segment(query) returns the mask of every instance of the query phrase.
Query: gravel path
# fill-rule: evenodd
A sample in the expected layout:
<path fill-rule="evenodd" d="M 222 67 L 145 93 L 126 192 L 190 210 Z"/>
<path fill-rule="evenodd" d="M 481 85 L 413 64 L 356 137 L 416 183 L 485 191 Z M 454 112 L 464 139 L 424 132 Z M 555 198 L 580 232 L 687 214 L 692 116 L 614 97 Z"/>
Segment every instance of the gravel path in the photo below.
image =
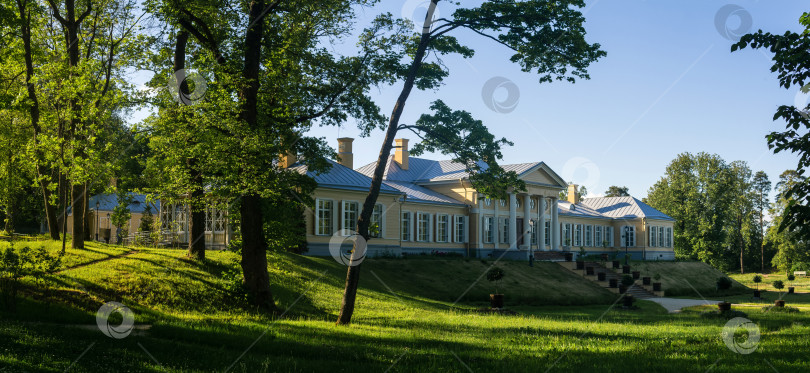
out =
<path fill-rule="evenodd" d="M 661 305 L 671 313 L 675 313 L 680 312 L 681 308 L 703 305 L 715 305 L 721 302 L 720 301 L 716 301 L 696 299 L 667 298 L 650 298 L 645 300 L 647 300 L 655 302 Z"/>

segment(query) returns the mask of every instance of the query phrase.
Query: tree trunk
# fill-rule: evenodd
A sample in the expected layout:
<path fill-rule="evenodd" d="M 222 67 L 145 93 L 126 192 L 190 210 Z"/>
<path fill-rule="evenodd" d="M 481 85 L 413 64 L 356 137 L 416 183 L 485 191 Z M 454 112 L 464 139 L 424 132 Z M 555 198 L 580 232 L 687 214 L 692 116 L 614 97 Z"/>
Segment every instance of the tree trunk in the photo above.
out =
<path fill-rule="evenodd" d="M 84 249 L 84 223 L 85 197 L 86 191 L 84 183 L 80 183 L 72 186 L 72 216 L 73 220 L 72 235 L 72 249 Z"/>
<path fill-rule="evenodd" d="M 244 281 L 253 299 L 254 303 L 268 311 L 277 311 L 269 285 L 269 276 L 267 271 L 266 244 L 263 232 L 263 218 L 260 196 L 254 193 L 249 193 L 241 197 L 241 220 L 240 224 L 242 237 L 242 259 L 241 264 L 244 276 Z M 252 132 L 259 128 L 257 112 L 262 39 L 264 24 L 262 18 L 266 10 L 264 0 L 255 0 L 250 5 L 248 21 L 249 27 L 245 33 L 243 77 L 246 81 L 241 89 L 240 96 L 242 103 L 240 116 Z"/>
<path fill-rule="evenodd" d="M 198 172 L 194 174 L 193 168 L 190 168 L 192 180 L 193 189 L 190 196 L 191 200 L 191 218 L 190 235 L 188 249 L 188 256 L 201 261 L 205 259 L 205 211 L 206 207 L 203 201 L 204 197 L 204 193 L 201 176 Z M 188 159 L 188 166 L 194 167 L 196 163 L 193 159 Z"/>
<path fill-rule="evenodd" d="M 263 234 L 263 216 L 261 208 L 261 198 L 256 195 L 246 195 L 241 198 L 241 220 L 240 225 L 243 242 L 241 266 L 244 274 L 244 283 L 252 296 L 255 304 L 268 311 L 275 311 L 276 307 L 269 286 L 269 276 L 267 271 L 266 244 Z"/>
<path fill-rule="evenodd" d="M 389 121 L 385 139 L 382 145 L 374 172 L 369 192 L 364 202 L 357 226 L 357 234 L 368 241 L 369 237 L 368 231 L 370 219 L 380 191 L 384 170 L 396 136 L 401 115 L 404 109 L 405 104 L 413 88 L 416 75 L 421 67 L 427 48 L 430 43 L 430 31 L 432 19 L 438 0 L 432 0 L 425 19 L 421 37 L 417 50 L 400 94 L 397 100 Z M 346 325 L 350 323 L 354 310 L 357 290 L 359 285 L 360 264 L 348 267 L 341 308 L 337 324 Z M 356 240 L 350 263 L 354 263 L 358 253 L 365 254 L 365 248 L 358 249 L 357 245 L 360 240 Z"/>

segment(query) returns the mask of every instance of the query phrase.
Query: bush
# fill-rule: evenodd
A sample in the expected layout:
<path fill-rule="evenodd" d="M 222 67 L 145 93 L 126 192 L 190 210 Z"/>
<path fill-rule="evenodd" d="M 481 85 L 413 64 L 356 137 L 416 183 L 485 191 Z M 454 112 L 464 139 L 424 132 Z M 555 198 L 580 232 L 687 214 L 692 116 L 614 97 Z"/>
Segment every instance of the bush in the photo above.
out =
<path fill-rule="evenodd" d="M 783 289 L 784 288 L 784 284 L 783 281 L 779 280 L 777 280 L 773 282 L 773 287 L 779 290 Z"/>
<path fill-rule="evenodd" d="M 763 278 L 759 275 L 754 275 L 753 279 L 752 279 L 754 283 L 761 283 L 762 279 Z"/>
<path fill-rule="evenodd" d="M 634 284 L 635 282 L 632 276 L 628 275 L 623 275 L 620 283 L 626 287 L 628 287 Z"/>
<path fill-rule="evenodd" d="M 718 290 L 727 290 L 731 288 L 733 283 L 731 279 L 728 277 L 721 277 L 717 279 L 716 284 Z"/>
<path fill-rule="evenodd" d="M 795 280 L 795 276 L 793 274 L 789 274 L 787 277 L 788 282 L 789 281 L 793 281 Z"/>
<path fill-rule="evenodd" d="M 766 306 L 762 308 L 762 311 L 767 312 L 793 313 L 800 313 L 800 310 L 798 308 L 785 306 L 786 307 L 778 307 L 774 305 L 770 305 L 772 306 Z"/>
<path fill-rule="evenodd" d="M 35 249 L 31 249 L 26 246 L 17 251 L 13 245 L 4 250 L 0 250 L 0 282 L 0 286 L 3 296 L 2 303 L 5 309 L 14 310 L 16 306 L 16 299 L 22 277 L 33 277 L 36 285 L 44 287 L 45 283 L 44 279 L 46 275 L 54 273 L 61 265 L 61 254 L 55 256 L 50 254 L 42 247 Z"/>

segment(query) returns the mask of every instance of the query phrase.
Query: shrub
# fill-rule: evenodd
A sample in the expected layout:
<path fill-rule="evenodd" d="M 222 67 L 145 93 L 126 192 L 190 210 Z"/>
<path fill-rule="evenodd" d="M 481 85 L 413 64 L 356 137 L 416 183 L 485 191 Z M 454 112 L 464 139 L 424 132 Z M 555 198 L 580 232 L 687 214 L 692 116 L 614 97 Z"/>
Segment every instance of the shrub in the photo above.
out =
<path fill-rule="evenodd" d="M 26 246 L 17 251 L 13 245 L 4 250 L 0 250 L 0 286 L 3 296 L 2 302 L 5 309 L 15 310 L 17 293 L 20 287 L 20 282 L 23 277 L 33 277 L 36 285 L 44 287 L 45 283 L 44 279 L 46 275 L 54 273 L 61 265 L 61 254 L 57 255 L 51 255 L 42 247 L 35 249 L 31 249 Z"/>
<path fill-rule="evenodd" d="M 793 264 L 789 272 L 802 271 L 810 271 L 810 263 L 808 262 L 798 262 Z"/>
<path fill-rule="evenodd" d="M 747 314 L 741 311 L 735 310 L 731 310 L 722 312 L 718 311 L 710 311 L 702 313 L 701 316 L 702 318 L 713 319 L 725 319 L 727 320 L 738 317 L 747 318 L 748 316 Z"/>
<path fill-rule="evenodd" d="M 498 293 L 498 289 L 497 286 L 500 280 L 502 280 L 505 274 L 505 273 L 502 268 L 497 267 L 493 267 L 487 271 L 486 276 L 487 280 L 496 284 L 496 291 L 494 292 Z"/>
<path fill-rule="evenodd" d="M 727 290 L 731 288 L 732 284 L 733 284 L 731 279 L 727 277 L 721 277 L 717 279 L 716 284 L 718 290 Z"/>
<path fill-rule="evenodd" d="M 777 280 L 772 283 L 773 287 L 779 290 L 783 289 L 784 288 L 784 284 L 783 281 L 779 280 Z"/>
<path fill-rule="evenodd" d="M 787 277 L 788 282 L 789 281 L 793 281 L 795 280 L 795 276 L 793 274 L 789 274 Z"/>
<path fill-rule="evenodd" d="M 628 287 L 634 284 L 635 281 L 634 280 L 632 276 L 628 275 L 624 275 L 623 277 L 622 275 L 621 283 L 626 287 Z"/>
<path fill-rule="evenodd" d="M 778 307 L 774 305 L 769 305 L 771 306 L 766 306 L 761 309 L 765 312 L 770 312 L 791 313 L 800 313 L 800 310 L 798 308 L 785 306 L 786 307 Z"/>

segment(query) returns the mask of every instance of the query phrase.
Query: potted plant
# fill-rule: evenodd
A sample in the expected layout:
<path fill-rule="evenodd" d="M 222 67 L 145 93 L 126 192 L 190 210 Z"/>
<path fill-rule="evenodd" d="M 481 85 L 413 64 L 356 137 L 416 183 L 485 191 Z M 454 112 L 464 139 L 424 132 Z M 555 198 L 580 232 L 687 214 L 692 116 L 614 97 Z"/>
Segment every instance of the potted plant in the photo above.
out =
<path fill-rule="evenodd" d="M 730 289 L 732 285 L 732 280 L 728 277 L 724 276 L 720 277 L 716 280 L 716 286 L 717 290 L 723 292 L 726 290 Z M 724 301 L 718 304 L 718 308 L 721 313 L 723 312 L 730 311 L 731 307 L 731 303 Z"/>
<path fill-rule="evenodd" d="M 634 283 L 635 282 L 632 278 L 632 277 L 628 275 L 624 275 L 621 279 L 620 293 L 624 294 Z"/>
<path fill-rule="evenodd" d="M 787 280 L 792 282 L 795 280 L 795 276 L 793 274 L 789 274 L 787 277 Z M 793 294 L 795 290 L 796 289 L 792 286 L 789 286 L 788 289 L 788 294 Z"/>
<path fill-rule="evenodd" d="M 603 263 L 608 261 L 608 259 L 609 255 L 606 253 L 601 253 L 600 256 L 601 260 Z"/>
<path fill-rule="evenodd" d="M 628 309 L 632 307 L 635 299 L 633 295 L 627 294 L 625 294 L 622 299 L 623 301 L 623 308 Z"/>
<path fill-rule="evenodd" d="M 583 270 L 584 268 L 584 263 L 585 265 L 584 258 L 581 256 L 577 258 L 576 263 L 576 269 L 579 270 Z"/>
<path fill-rule="evenodd" d="M 487 272 L 486 276 L 487 280 L 495 283 L 496 290 L 494 294 L 490 294 L 490 298 L 491 308 L 495 309 L 499 309 L 503 308 L 504 304 L 504 295 L 498 292 L 498 285 L 500 281 L 505 275 L 504 271 L 498 267 L 493 267 Z"/>
<path fill-rule="evenodd" d="M 642 279 L 643 285 L 648 286 L 652 285 L 651 284 L 651 277 L 642 277 Z"/>
<path fill-rule="evenodd" d="M 724 301 L 719 303 L 718 304 L 718 309 L 721 313 L 730 311 L 731 309 L 731 303 Z"/>
<path fill-rule="evenodd" d="M 756 284 L 756 289 L 754 292 L 754 298 L 758 298 L 757 299 L 761 298 L 761 293 L 759 289 L 758 288 L 759 283 L 761 283 L 762 279 L 763 278 L 759 275 L 755 275 L 752 279 L 752 281 Z"/>
<path fill-rule="evenodd" d="M 613 259 L 612 263 L 612 267 L 615 269 L 619 269 L 621 266 L 620 261 L 616 259 Z"/>
<path fill-rule="evenodd" d="M 604 272 L 600 272 L 597 274 L 598 280 L 599 281 L 605 281 L 606 279 L 606 273 Z"/>
<path fill-rule="evenodd" d="M 618 285 L 618 279 L 614 278 L 611 278 L 609 281 L 609 287 L 612 288 L 616 288 Z"/>
<path fill-rule="evenodd" d="M 633 279 L 640 279 L 641 275 L 640 277 L 640 271 L 632 271 L 632 275 Z"/>
<path fill-rule="evenodd" d="M 653 291 L 661 291 L 661 283 L 660 281 L 661 277 L 660 273 L 656 273 L 653 277 L 653 279 L 657 282 L 654 282 L 652 283 L 653 287 Z"/>
<path fill-rule="evenodd" d="M 781 293 L 781 289 L 785 288 L 784 287 L 784 285 L 783 281 L 779 280 L 777 280 L 773 282 L 772 286 L 776 289 L 780 291 L 780 295 Z"/>
<path fill-rule="evenodd" d="M 573 260 L 573 253 L 571 252 L 565 252 L 564 254 L 566 263 L 567 262 L 572 262 Z"/>
<path fill-rule="evenodd" d="M 586 268 L 586 275 L 590 276 L 594 275 L 594 268 L 595 267 L 589 266 L 587 267 Z"/>
<path fill-rule="evenodd" d="M 631 270 L 631 267 L 628 265 L 623 265 L 622 268 L 622 273 L 625 274 L 630 274 Z"/>

